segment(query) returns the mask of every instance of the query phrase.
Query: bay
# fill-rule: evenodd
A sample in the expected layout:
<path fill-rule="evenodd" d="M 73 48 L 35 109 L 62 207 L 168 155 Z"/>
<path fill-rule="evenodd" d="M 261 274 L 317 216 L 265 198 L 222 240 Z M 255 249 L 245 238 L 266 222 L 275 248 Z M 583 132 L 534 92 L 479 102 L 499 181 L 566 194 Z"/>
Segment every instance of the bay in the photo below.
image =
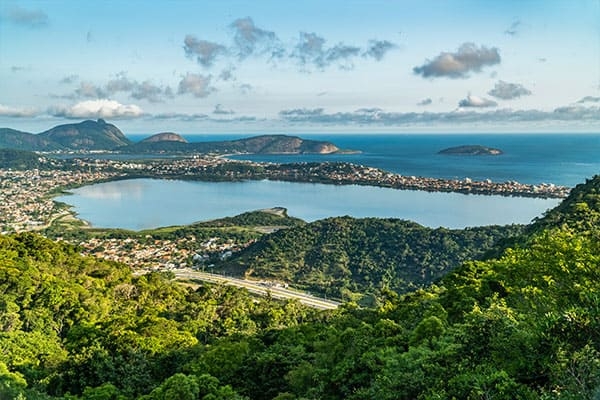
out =
<path fill-rule="evenodd" d="M 350 185 L 346 186 L 272 181 L 208 182 L 144 179 L 132 179 L 90 185 L 72 190 L 72 194 L 60 196 L 56 200 L 72 205 L 78 216 L 95 227 L 138 230 L 173 225 L 184 225 L 239 214 L 243 212 L 274 207 L 286 207 L 289 215 L 309 221 L 330 217 L 347 215 L 355 217 L 391 217 L 411 220 L 428 227 L 460 228 L 496 224 L 527 223 L 559 203 L 559 199 L 544 199 L 438 193 Z"/>
<path fill-rule="evenodd" d="M 546 134 L 536 133 L 476 134 L 374 134 L 326 134 L 298 135 L 310 139 L 331 141 L 341 148 L 346 149 L 361 150 L 360 154 L 341 154 L 319 155 L 315 154 L 295 155 L 236 155 L 229 158 L 277 163 L 339 161 L 374 167 L 407 176 L 414 176 L 455 179 L 491 180 L 495 182 L 517 181 L 528 184 L 550 183 L 572 187 L 600 173 L 600 135 L 591 133 L 585 134 L 563 133 Z M 453 156 L 437 154 L 442 149 L 461 145 L 481 145 L 500 149 L 504 154 L 496 156 Z"/>

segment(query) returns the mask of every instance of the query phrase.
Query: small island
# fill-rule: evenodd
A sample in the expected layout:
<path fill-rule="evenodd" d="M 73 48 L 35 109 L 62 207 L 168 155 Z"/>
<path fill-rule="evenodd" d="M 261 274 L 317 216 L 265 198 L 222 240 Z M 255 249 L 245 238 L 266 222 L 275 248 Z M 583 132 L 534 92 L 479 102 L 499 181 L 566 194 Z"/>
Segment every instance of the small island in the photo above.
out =
<path fill-rule="evenodd" d="M 480 145 L 461 145 L 463 146 L 458 146 L 444 149 L 438 152 L 438 154 L 449 155 L 467 155 L 471 156 L 484 155 L 499 155 L 503 154 L 503 150 L 488 147 Z"/>

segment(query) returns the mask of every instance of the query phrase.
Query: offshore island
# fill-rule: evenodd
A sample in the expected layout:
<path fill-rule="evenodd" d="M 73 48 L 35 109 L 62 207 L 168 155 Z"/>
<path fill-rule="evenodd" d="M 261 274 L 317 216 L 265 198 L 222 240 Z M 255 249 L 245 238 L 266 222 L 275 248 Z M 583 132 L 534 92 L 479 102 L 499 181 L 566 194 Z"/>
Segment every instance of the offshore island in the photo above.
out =
<path fill-rule="evenodd" d="M 504 154 L 502 150 L 488 147 L 480 145 L 464 145 L 460 146 L 452 147 L 441 150 L 437 154 L 446 155 L 465 155 L 472 156 L 487 155 L 491 155 L 495 156 Z"/>

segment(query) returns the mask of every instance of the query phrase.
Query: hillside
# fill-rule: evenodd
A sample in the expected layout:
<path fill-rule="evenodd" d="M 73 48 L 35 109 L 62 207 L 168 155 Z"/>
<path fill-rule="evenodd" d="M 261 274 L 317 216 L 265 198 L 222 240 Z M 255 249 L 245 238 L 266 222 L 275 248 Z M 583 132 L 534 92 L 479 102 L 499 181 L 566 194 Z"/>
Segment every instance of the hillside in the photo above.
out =
<path fill-rule="evenodd" d="M 7 128 L 0 128 L 0 148 L 15 150 L 30 151 L 50 151 L 63 149 L 64 147 L 48 138 L 42 137 L 38 135 Z"/>
<path fill-rule="evenodd" d="M 107 123 L 104 120 L 100 119 L 96 121 L 88 120 L 79 123 L 60 125 L 39 134 L 40 138 L 45 138 L 66 148 L 76 150 L 112 150 L 118 147 L 127 145 L 131 143 L 118 128 L 114 125 Z"/>
<path fill-rule="evenodd" d="M 519 234 L 524 227 L 518 226 L 469 228 L 464 230 L 430 229 L 408 221 L 389 219 L 339 217 L 322 220 L 262 237 L 259 241 L 236 255 L 220 268 L 229 273 L 243 274 L 247 277 L 276 279 L 318 293 L 339 298 L 351 298 L 366 293 L 375 295 L 385 288 L 402 293 L 426 286 L 460 265 L 463 261 L 480 258 L 500 241 Z"/>
<path fill-rule="evenodd" d="M 374 308 L 360 308 L 351 302 L 335 312 L 315 313 L 293 302 L 281 303 L 268 298 L 254 298 L 246 292 L 225 286 L 180 286 L 166 272 L 134 277 L 126 266 L 81 256 L 76 248 L 31 234 L 0 236 L 0 349 L 0 399 L 101 399 L 188 400 L 205 399 L 258 400 L 341 399 L 359 400 L 468 399 L 531 399 L 554 400 L 597 399 L 600 392 L 600 228 L 595 222 L 599 211 L 598 177 L 577 188 L 577 193 L 529 230 L 529 236 L 495 259 L 465 262 L 433 286 L 401 296 L 386 289 Z M 586 203 L 590 212 L 580 212 Z"/>

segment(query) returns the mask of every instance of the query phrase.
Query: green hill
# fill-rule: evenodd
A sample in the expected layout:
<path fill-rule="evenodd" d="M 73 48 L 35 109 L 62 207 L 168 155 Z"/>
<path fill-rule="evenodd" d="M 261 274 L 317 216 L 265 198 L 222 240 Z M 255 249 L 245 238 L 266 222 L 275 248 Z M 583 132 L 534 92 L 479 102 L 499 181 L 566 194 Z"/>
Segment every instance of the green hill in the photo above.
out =
<path fill-rule="evenodd" d="M 494 247 L 498 241 L 521 233 L 523 226 L 497 226 L 452 230 L 440 228 L 430 229 L 408 221 L 390 219 L 338 217 L 323 220 L 281 231 L 263 237 L 256 243 L 236 255 L 220 268 L 230 273 L 242 274 L 246 277 L 276 279 L 310 291 L 339 298 L 361 294 L 376 294 L 384 288 L 403 293 L 425 286 L 438 279 L 467 260 L 479 258 Z"/>

